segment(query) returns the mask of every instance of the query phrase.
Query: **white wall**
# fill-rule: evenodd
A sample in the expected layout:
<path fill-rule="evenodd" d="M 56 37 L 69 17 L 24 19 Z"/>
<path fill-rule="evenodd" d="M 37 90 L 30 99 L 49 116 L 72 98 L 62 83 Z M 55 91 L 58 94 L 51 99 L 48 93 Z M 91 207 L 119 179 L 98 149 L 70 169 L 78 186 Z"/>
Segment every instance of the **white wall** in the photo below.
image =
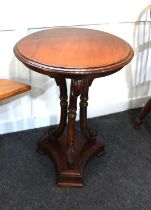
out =
<path fill-rule="evenodd" d="M 78 0 L 74 1 L 68 0 L 54 0 L 56 1 L 46 0 L 40 1 L 30 0 L 22 1 L 16 0 L 10 1 L 6 0 L 1 3 L 0 12 L 0 53 L 1 57 L 0 62 L 0 78 L 9 78 L 28 83 L 32 85 L 32 90 L 29 92 L 2 102 L 0 104 L 0 133 L 5 133 L 27 129 L 55 124 L 59 122 L 59 93 L 54 81 L 46 76 L 29 70 L 14 57 L 13 52 L 13 46 L 19 39 L 28 34 L 38 30 L 42 30 L 46 27 L 63 26 L 77 25 L 80 27 L 92 28 L 109 32 L 114 34 L 124 39 L 130 43 L 135 51 L 135 55 L 133 61 L 121 70 L 113 75 L 95 80 L 90 88 L 88 116 L 91 117 L 107 114 L 142 106 L 151 94 L 150 86 L 151 76 L 151 58 L 150 54 L 151 38 L 151 22 L 149 11 L 149 2 L 144 0 L 138 1 L 125 1 L 117 0 L 113 1 L 105 0 L 107 1 L 95 0 L 91 1 L 85 0 L 82 1 Z"/>

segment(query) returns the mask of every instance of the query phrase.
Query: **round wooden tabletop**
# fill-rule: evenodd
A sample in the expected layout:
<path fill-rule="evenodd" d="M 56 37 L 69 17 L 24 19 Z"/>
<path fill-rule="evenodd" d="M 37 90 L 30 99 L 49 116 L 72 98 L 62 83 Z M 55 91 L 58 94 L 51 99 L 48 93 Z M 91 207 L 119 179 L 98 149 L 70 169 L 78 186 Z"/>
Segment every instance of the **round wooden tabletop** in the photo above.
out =
<path fill-rule="evenodd" d="M 90 75 L 95 75 L 96 77 L 113 73 L 129 63 L 133 56 L 133 51 L 130 45 L 125 41 L 118 37 L 108 33 L 101 31 L 89 29 L 77 28 L 54 28 L 51 29 L 40 31 L 29 35 L 20 40 L 14 47 L 14 52 L 17 58 L 25 65 L 29 68 L 38 72 L 52 76 L 57 75 L 55 76 L 61 75 L 66 77 Z"/>

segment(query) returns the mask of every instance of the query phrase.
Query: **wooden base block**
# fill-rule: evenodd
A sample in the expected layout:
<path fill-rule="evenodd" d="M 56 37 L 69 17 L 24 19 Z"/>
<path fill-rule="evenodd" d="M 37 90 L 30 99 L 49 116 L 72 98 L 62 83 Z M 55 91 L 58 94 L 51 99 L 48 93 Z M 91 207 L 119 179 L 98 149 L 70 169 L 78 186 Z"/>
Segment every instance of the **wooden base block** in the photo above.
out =
<path fill-rule="evenodd" d="M 51 157 L 56 167 L 58 173 L 57 180 L 57 186 L 62 187 L 83 187 L 84 185 L 84 180 L 83 175 L 84 169 L 86 165 L 90 158 L 96 155 L 104 152 L 105 147 L 103 143 L 99 140 L 98 139 L 94 142 L 89 142 L 82 137 L 76 136 L 75 141 L 75 150 L 76 154 L 75 158 L 74 165 L 70 166 L 67 160 L 67 150 L 66 139 L 66 135 L 61 136 L 58 140 L 54 141 L 53 142 L 47 134 L 38 145 L 38 150 L 45 153 Z"/>

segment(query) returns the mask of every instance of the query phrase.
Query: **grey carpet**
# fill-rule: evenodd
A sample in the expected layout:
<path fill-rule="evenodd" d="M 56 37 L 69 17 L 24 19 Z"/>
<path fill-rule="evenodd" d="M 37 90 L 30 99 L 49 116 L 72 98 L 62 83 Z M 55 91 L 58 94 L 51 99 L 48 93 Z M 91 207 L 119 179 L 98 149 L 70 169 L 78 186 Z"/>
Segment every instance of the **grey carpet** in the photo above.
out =
<path fill-rule="evenodd" d="M 151 116 L 148 116 L 140 128 L 136 130 L 132 128 L 132 122 L 141 109 L 137 109 L 110 115 L 94 118 L 89 120 L 90 125 L 98 130 L 98 133 L 102 138 L 106 145 L 107 153 L 101 157 L 96 157 L 91 160 L 87 166 L 85 172 L 85 188 L 59 188 L 55 186 L 55 178 L 56 174 L 55 169 L 50 159 L 46 156 L 39 155 L 35 150 L 37 141 L 43 136 L 48 128 L 42 128 L 25 131 L 2 135 L 0 137 L 0 210 L 150 210 L 151 208 Z"/>

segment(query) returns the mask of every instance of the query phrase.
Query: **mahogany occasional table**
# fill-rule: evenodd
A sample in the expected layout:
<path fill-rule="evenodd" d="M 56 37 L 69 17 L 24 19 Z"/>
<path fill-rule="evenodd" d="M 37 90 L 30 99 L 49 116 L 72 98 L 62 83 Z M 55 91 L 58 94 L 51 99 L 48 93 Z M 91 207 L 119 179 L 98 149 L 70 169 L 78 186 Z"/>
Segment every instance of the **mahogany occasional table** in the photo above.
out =
<path fill-rule="evenodd" d="M 130 45 L 123 40 L 111 34 L 101 31 L 89 29 L 75 28 L 53 28 L 28 35 L 19 41 L 14 48 L 14 52 L 17 58 L 27 67 L 32 70 L 48 76 L 54 78 L 60 89 L 60 103 L 61 109 L 60 122 L 58 128 L 51 127 L 38 145 L 40 151 L 50 155 L 56 166 L 58 172 L 57 181 L 57 186 L 80 187 L 84 185 L 84 181 L 83 176 L 84 168 L 89 159 L 95 155 L 103 153 L 105 147 L 98 137 L 95 131 L 89 127 L 87 119 L 88 93 L 89 88 L 92 82 L 96 78 L 106 76 L 115 73 L 131 61 L 133 55 L 133 51 Z M 77 135 L 75 129 L 75 122 L 77 106 L 77 99 L 80 95 L 80 119 L 81 135 Z M 67 93 L 66 78 L 71 78 L 71 83 L 69 101 L 67 99 Z M 67 121 L 67 132 L 64 132 L 66 124 Z"/>

